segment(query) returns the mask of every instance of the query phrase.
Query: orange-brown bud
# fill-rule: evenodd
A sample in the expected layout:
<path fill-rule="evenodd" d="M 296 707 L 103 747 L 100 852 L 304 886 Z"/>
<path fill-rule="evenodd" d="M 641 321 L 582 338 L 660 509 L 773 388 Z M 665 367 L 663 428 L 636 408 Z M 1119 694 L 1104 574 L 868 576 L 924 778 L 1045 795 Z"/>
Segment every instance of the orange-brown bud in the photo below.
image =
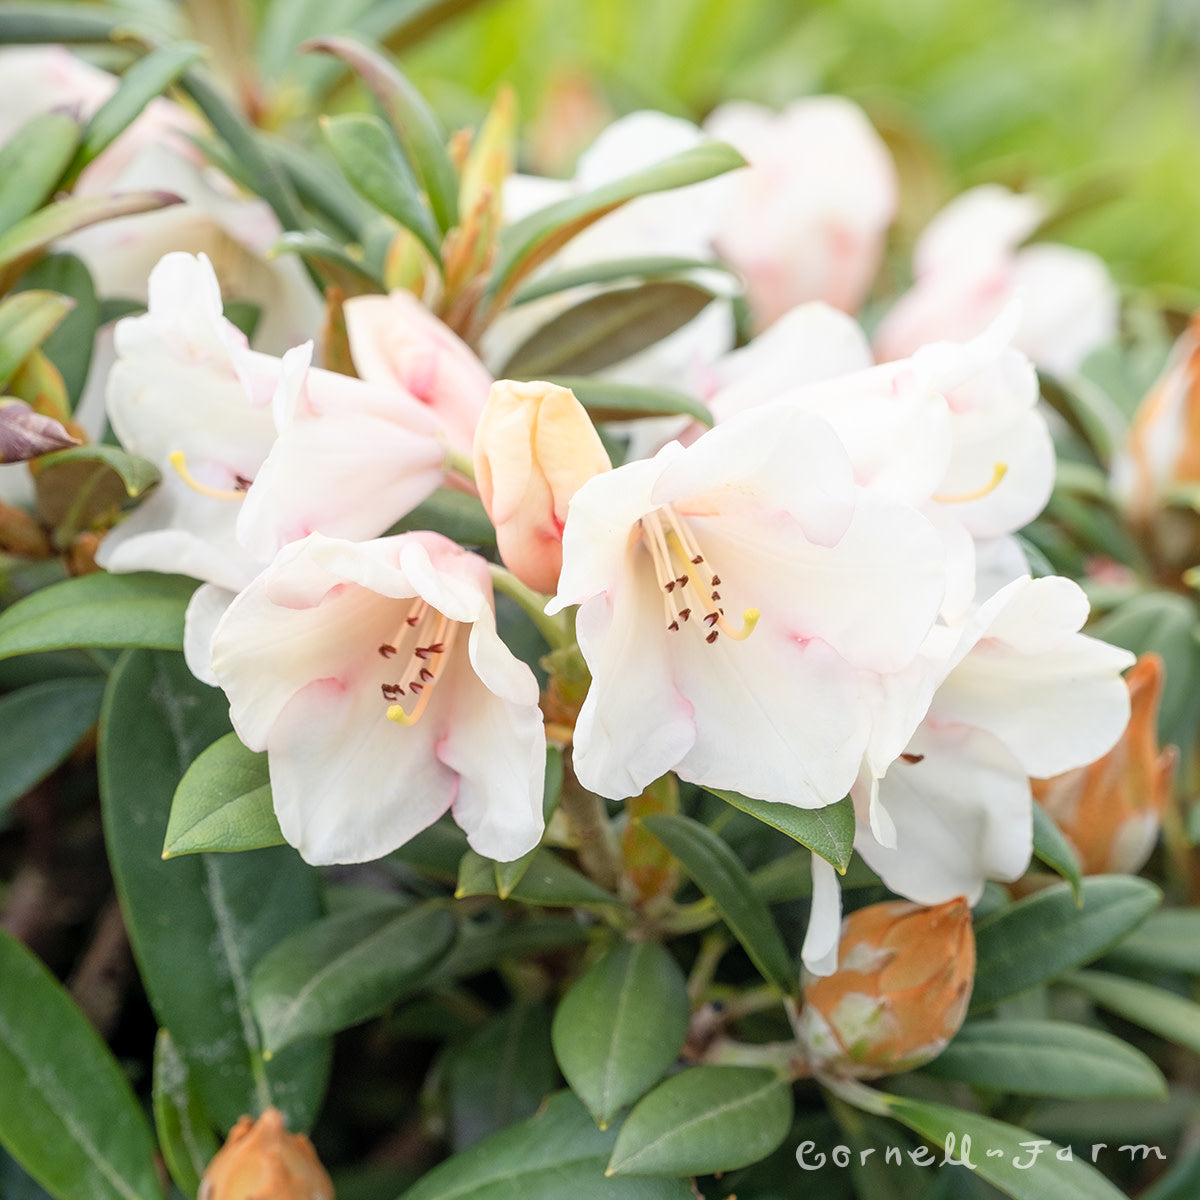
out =
<path fill-rule="evenodd" d="M 244 1115 L 233 1128 L 225 1144 L 209 1164 L 199 1189 L 198 1200 L 334 1200 L 333 1185 L 307 1137 L 287 1133 L 279 1110 L 270 1107 L 255 1121 Z"/>
<path fill-rule="evenodd" d="M 1091 764 L 1048 779 L 1032 780 L 1033 793 L 1075 848 L 1085 874 L 1134 873 L 1144 865 L 1157 840 L 1162 814 L 1169 800 L 1177 753 L 1175 747 L 1160 748 L 1157 735 L 1157 718 L 1165 674 L 1163 661 L 1156 653 L 1143 654 L 1126 677 L 1131 703 L 1131 717 L 1124 733 L 1111 751 Z"/>
<path fill-rule="evenodd" d="M 939 906 L 926 907 L 902 900 L 875 904 L 854 912 L 843 922 L 838 969 L 830 976 L 806 978 L 800 1029 L 809 1062 L 817 1074 L 870 1079 L 911 1069 L 935 1058 L 957 1032 L 965 1016 L 974 979 L 975 947 L 970 908 L 961 896 Z"/>
<path fill-rule="evenodd" d="M 516 382 L 505 380 L 495 382 L 478 425 L 474 445 L 476 483 L 482 502 L 497 531 L 497 545 L 505 565 L 527 586 L 541 593 L 555 592 L 562 564 L 562 535 L 570 499 L 588 479 L 611 468 L 608 456 L 586 411 L 570 390 L 547 382 Z"/>

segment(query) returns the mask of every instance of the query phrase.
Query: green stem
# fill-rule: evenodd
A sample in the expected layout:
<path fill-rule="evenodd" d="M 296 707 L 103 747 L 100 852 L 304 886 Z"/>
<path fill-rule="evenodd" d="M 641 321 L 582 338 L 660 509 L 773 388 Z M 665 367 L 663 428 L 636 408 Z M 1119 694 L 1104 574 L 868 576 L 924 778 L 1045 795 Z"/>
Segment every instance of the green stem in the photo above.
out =
<path fill-rule="evenodd" d="M 580 863 L 587 874 L 601 886 L 612 891 L 618 890 L 623 872 L 623 863 L 619 842 L 608 816 L 603 800 L 578 784 L 570 770 L 565 775 L 559 806 L 579 842 L 578 852 Z"/>
<path fill-rule="evenodd" d="M 566 613 L 550 616 L 543 611 L 550 598 L 525 585 L 500 564 L 489 564 L 494 588 L 516 602 L 539 630 L 552 649 L 562 649 L 570 646 L 575 639 Z"/>
<path fill-rule="evenodd" d="M 445 467 L 447 471 L 454 471 L 473 484 L 475 480 L 474 463 L 471 457 L 446 445 L 445 450 Z"/>

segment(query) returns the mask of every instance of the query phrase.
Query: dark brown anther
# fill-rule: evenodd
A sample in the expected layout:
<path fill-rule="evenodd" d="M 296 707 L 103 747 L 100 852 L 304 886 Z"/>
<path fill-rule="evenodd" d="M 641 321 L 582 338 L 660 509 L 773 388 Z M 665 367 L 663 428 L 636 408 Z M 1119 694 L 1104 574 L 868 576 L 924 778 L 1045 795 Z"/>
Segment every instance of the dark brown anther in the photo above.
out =
<path fill-rule="evenodd" d="M 676 580 L 671 580 L 664 585 L 664 590 L 668 593 L 672 592 L 676 585 Z"/>
<path fill-rule="evenodd" d="M 378 647 L 378 652 L 380 656 L 386 659 L 395 655 L 397 651 L 395 646 L 388 644 L 383 644 Z"/>
<path fill-rule="evenodd" d="M 719 632 L 715 629 L 710 633 L 708 634 L 705 640 L 709 644 L 715 643 L 719 636 Z"/>
<path fill-rule="evenodd" d="M 711 599 L 715 601 L 721 599 L 720 593 L 714 589 L 711 593 Z"/>
<path fill-rule="evenodd" d="M 679 625 L 678 621 L 672 621 L 667 627 L 669 631 L 679 631 Z"/>
<path fill-rule="evenodd" d="M 715 588 L 721 584 L 721 580 L 719 576 L 714 574 L 711 579 L 711 586 Z"/>
<path fill-rule="evenodd" d="M 423 684 L 415 681 L 412 681 L 409 686 L 410 691 L 414 694 L 420 694 L 423 690 Z"/>
<path fill-rule="evenodd" d="M 427 649 L 430 653 L 437 654 L 443 653 L 445 648 L 445 644 L 441 642 L 436 642 L 427 647 Z"/>
<path fill-rule="evenodd" d="M 719 613 L 707 613 L 704 618 L 704 623 L 710 627 L 716 624 L 719 619 Z"/>
<path fill-rule="evenodd" d="M 419 621 L 419 617 L 411 616 L 406 618 L 406 623 L 411 627 L 415 627 Z"/>
<path fill-rule="evenodd" d="M 923 761 L 925 756 L 923 754 L 901 753 L 900 758 L 906 762 L 914 765 Z"/>
<path fill-rule="evenodd" d="M 681 587 L 685 587 L 689 581 L 689 577 L 685 574 L 677 578 L 675 582 Z"/>
<path fill-rule="evenodd" d="M 235 490 L 242 491 L 248 491 L 253 482 L 253 480 L 239 473 L 234 475 Z"/>
<path fill-rule="evenodd" d="M 690 618 L 691 608 L 685 608 L 680 610 L 678 615 L 679 619 L 686 622 Z"/>
<path fill-rule="evenodd" d="M 434 676 L 433 672 L 428 669 L 423 667 L 420 672 L 419 675 L 420 680 L 424 682 L 429 682 L 433 680 Z"/>
<path fill-rule="evenodd" d="M 381 685 L 381 691 L 384 699 L 389 702 L 395 701 L 400 696 L 404 694 L 403 688 L 398 684 L 385 684 Z"/>
<path fill-rule="evenodd" d="M 414 652 L 416 657 L 421 660 L 426 660 L 430 655 L 430 649 L 426 647 L 417 647 Z"/>
<path fill-rule="evenodd" d="M 703 562 L 703 556 L 699 554 L 691 559 L 691 561 L 695 566 Z"/>

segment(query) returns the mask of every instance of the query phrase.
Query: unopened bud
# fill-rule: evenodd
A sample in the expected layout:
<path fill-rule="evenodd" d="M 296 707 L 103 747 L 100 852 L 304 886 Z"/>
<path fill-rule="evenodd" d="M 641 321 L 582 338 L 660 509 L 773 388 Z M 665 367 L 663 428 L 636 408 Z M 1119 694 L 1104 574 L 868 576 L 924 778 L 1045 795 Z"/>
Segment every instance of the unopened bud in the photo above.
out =
<path fill-rule="evenodd" d="M 1177 756 L 1175 747 L 1160 748 L 1157 735 L 1157 717 L 1165 676 L 1163 661 L 1157 654 L 1143 654 L 1126 677 L 1132 707 L 1129 722 L 1119 741 L 1105 756 L 1086 766 L 1050 778 L 1032 780 L 1033 793 L 1077 851 L 1084 874 L 1134 873 L 1144 865 L 1157 840 L 1162 814 L 1168 802 Z"/>
<path fill-rule="evenodd" d="M 287 1133 L 279 1110 L 270 1107 L 255 1121 L 244 1115 L 232 1129 L 225 1144 L 209 1164 L 199 1189 L 198 1200 L 334 1200 L 333 1185 L 307 1137 Z"/>
<path fill-rule="evenodd" d="M 828 976 L 806 979 L 800 1030 L 810 1064 L 816 1074 L 869 1079 L 908 1070 L 934 1059 L 955 1035 L 965 1016 L 974 979 L 975 947 L 970 908 L 961 896 L 937 907 L 926 907 L 902 900 L 870 905 L 851 914 L 843 923 L 837 970 Z"/>
<path fill-rule="evenodd" d="M 474 445 L 476 484 L 485 508 L 497 531 L 497 544 L 504 563 L 524 584 L 540 593 L 555 592 L 562 564 L 562 535 L 570 499 L 588 479 L 611 468 L 608 456 L 586 411 L 570 390 L 545 382 L 522 383 L 504 380 L 494 384 L 477 429 Z"/>
<path fill-rule="evenodd" d="M 0 463 L 8 463 L 26 461 L 47 453 L 81 444 L 59 421 L 38 413 L 26 403 L 9 398 L 0 400 Z"/>

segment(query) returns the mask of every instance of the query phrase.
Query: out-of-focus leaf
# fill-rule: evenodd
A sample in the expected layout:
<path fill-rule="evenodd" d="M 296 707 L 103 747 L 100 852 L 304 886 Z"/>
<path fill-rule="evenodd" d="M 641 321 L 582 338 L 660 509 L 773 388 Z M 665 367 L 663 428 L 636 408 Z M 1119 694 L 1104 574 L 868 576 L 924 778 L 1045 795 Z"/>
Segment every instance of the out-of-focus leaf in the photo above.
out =
<path fill-rule="evenodd" d="M 40 44 L 106 42 L 118 28 L 129 23 L 129 13 L 99 5 L 39 1 L 35 3 L 7 3 L 0 7 L 0 44 Z"/>
<path fill-rule="evenodd" d="M 20 281 L 20 288 L 42 288 L 72 298 L 74 307 L 41 346 L 42 352 L 54 363 L 61 375 L 73 409 L 77 406 L 81 397 L 91 362 L 96 332 L 101 323 L 101 308 L 90 272 L 81 259 L 69 254 L 52 254 L 39 259 Z"/>
<path fill-rule="evenodd" d="M 501 236 L 498 256 L 486 293 L 486 301 L 495 308 L 510 294 L 520 281 L 596 220 L 638 196 L 672 189 L 703 181 L 745 165 L 744 159 L 730 146 L 717 142 L 708 142 L 605 185 L 591 192 L 551 204 L 508 227 Z"/>
<path fill-rule="evenodd" d="M 677 1058 L 687 1034 L 690 1011 L 686 982 L 672 955 L 660 945 L 651 942 L 624 942 L 606 952 L 569 990 L 556 1011 L 553 1026 L 553 1043 L 558 1062 L 573 1091 L 584 1101 L 602 1129 L 607 1127 L 621 1108 L 637 1099 L 659 1080 Z"/>
<path fill-rule="evenodd" d="M 422 872 L 445 882 L 454 882 L 458 876 L 460 861 L 468 847 L 465 834 L 447 816 L 420 832 L 391 854 L 388 858 L 411 866 Z"/>
<path fill-rule="evenodd" d="M 583 1106 L 569 1091 L 553 1095 L 538 1115 L 500 1132 L 438 1165 L 402 1196 L 401 1200 L 504 1200 L 509 1197 L 521 1200 L 560 1200 L 572 1196 L 612 1200 L 693 1200 L 693 1193 L 685 1180 L 636 1178 L 605 1179 L 605 1166 L 616 1138 L 615 1131 L 599 1131 Z"/>
<path fill-rule="evenodd" d="M 273 1054 L 297 1041 L 336 1032 L 374 1016 L 415 984 L 420 984 L 453 944 L 457 924 L 445 904 L 433 901 L 416 909 L 388 907 L 337 914 L 307 926 L 278 944 L 260 963 L 253 974 L 250 997 L 267 1053 Z"/>
<path fill-rule="evenodd" d="M 157 210 L 180 202 L 180 198 L 169 192 L 140 191 L 114 196 L 94 196 L 69 198 L 58 201 L 19 221 L 0 235 L 0 286 L 6 286 L 17 277 L 28 263 L 50 244 L 80 229 L 115 218 Z"/>
<path fill-rule="evenodd" d="M 74 153 L 80 137 L 80 125 L 71 115 L 58 111 L 38 113 L 11 136 L 0 149 L 0 232 L 38 209 L 53 192 Z"/>
<path fill-rule="evenodd" d="M 1056 872 L 1069 883 L 1078 903 L 1083 903 L 1081 867 L 1076 853 L 1059 828 L 1041 805 L 1035 801 L 1033 805 L 1033 853 L 1042 862 Z"/>
<path fill-rule="evenodd" d="M 160 1030 L 155 1045 L 153 1069 L 153 1110 L 158 1141 L 172 1178 L 181 1191 L 190 1198 L 195 1197 L 204 1172 L 219 1146 L 198 1093 L 190 1077 L 188 1066 L 166 1030 Z"/>
<path fill-rule="evenodd" d="M 551 907 L 567 907 L 592 905 L 613 906 L 622 904 L 618 897 L 604 890 L 546 849 L 539 848 L 518 882 L 509 893 L 510 899 Z M 475 895 L 498 895 L 495 868 L 492 861 L 468 850 L 460 863 L 456 896 L 460 898 Z"/>
<path fill-rule="evenodd" d="M 1200 1147 L 1197 1147 L 1182 1159 L 1173 1164 L 1167 1172 L 1147 1190 L 1141 1193 L 1140 1200 L 1191 1200 L 1200 1193 Z"/>
<path fill-rule="evenodd" d="M 950 1150 L 961 1156 L 965 1138 L 970 1138 L 974 1153 L 972 1159 L 980 1176 L 1015 1200 L 1120 1200 L 1122 1194 L 1095 1169 L 1081 1159 L 1060 1160 L 1055 1153 L 1060 1148 L 1016 1127 L 987 1117 L 939 1104 L 894 1096 L 881 1096 L 889 1115 L 927 1139 Z M 1041 1154 L 1031 1166 L 1032 1144 L 1039 1144 Z"/>
<path fill-rule="evenodd" d="M 615 1175 L 704 1175 L 746 1166 L 767 1156 L 783 1141 L 791 1125 L 793 1106 L 790 1085 L 771 1071 L 755 1067 L 725 1066 L 694 1067 L 664 1081 L 636 1104 L 620 1130 L 607 1171 Z"/>
<path fill-rule="evenodd" d="M 827 860 L 842 874 L 847 870 L 852 855 L 855 826 L 853 806 L 848 798 L 819 809 L 802 809 L 795 806 L 758 800 L 729 791 L 706 789 L 730 804 L 784 833 Z"/>
<path fill-rule="evenodd" d="M 1140 981 L 1105 972 L 1090 970 L 1070 974 L 1061 980 L 1063 984 L 1080 991 L 1098 1005 L 1168 1040 L 1200 1053 L 1200 1005 L 1179 995 Z"/>
<path fill-rule="evenodd" d="M 29 290 L 5 297 L 0 303 L 0 391 L 5 388 L 21 365 L 33 350 L 37 349 L 69 312 L 74 302 L 68 298 L 46 290 Z"/>
<path fill-rule="evenodd" d="M 204 851 L 245 851 L 284 844 L 273 807 L 266 754 L 249 751 L 232 732 L 205 749 L 188 768 L 174 794 L 163 848 L 163 858 Z"/>
<path fill-rule="evenodd" d="M 515 350 L 498 374 L 504 378 L 537 379 L 563 374 L 588 375 L 625 360 L 668 336 L 695 318 L 713 301 L 710 292 L 683 281 L 652 281 L 636 287 L 608 291 L 588 299 L 551 319 Z"/>
<path fill-rule="evenodd" d="M 643 818 L 643 823 L 675 856 L 695 883 L 711 900 L 763 976 L 786 995 L 798 990 L 799 976 L 768 909 L 755 893 L 748 872 L 727 844 L 705 826 L 684 816 L 660 815 Z"/>
<path fill-rule="evenodd" d="M 182 648 L 184 613 L 197 584 L 194 579 L 148 572 L 126 574 L 96 573 L 64 581 L 31 594 L 0 614 L 0 658 L 34 652 L 81 647 L 119 647 L 138 646 L 165 650 Z"/>
<path fill-rule="evenodd" d="M 688 416 L 711 428 L 713 422 L 712 415 L 704 405 L 686 394 L 662 388 L 625 384 L 578 376 L 556 375 L 550 381 L 570 388 L 595 421 L 624 421 L 642 418 L 665 416 Z"/>
<path fill-rule="evenodd" d="M 927 1075 L 994 1091 L 1024 1095 L 1082 1098 L 1135 1097 L 1166 1098 L 1166 1083 L 1158 1069 L 1147 1056 L 1113 1035 L 1064 1021 L 977 1021 L 964 1026 L 943 1053 L 922 1069 Z"/>
<path fill-rule="evenodd" d="M 1068 883 L 1056 885 L 1019 901 L 982 920 L 976 928 L 977 967 L 971 1005 L 975 1012 L 1050 980 L 1102 955 L 1122 940 L 1156 908 L 1162 897 L 1157 887 L 1142 879 L 1124 876 L 1092 876 L 1082 882 L 1083 907 L 1078 907 Z"/>
<path fill-rule="evenodd" d="M 497 914 L 488 914 L 492 919 L 483 918 L 464 924 L 456 944 L 449 954 L 430 975 L 428 986 L 432 988 L 480 974 L 507 958 L 517 959 L 577 945 L 588 941 L 587 929 L 573 917 L 555 917 L 547 915 L 531 915 L 519 922 L 507 923 Z"/>
<path fill-rule="evenodd" d="M 695 282 L 695 275 L 710 272 L 714 278 L 723 277 L 730 292 L 737 286 L 735 276 L 721 263 L 687 258 L 659 256 L 608 260 L 591 263 L 541 276 L 522 287 L 513 296 L 509 307 L 516 307 L 547 296 L 578 287 L 636 280 L 686 280 Z"/>
<path fill-rule="evenodd" d="M 439 488 L 394 526 L 392 532 L 398 533 L 416 530 L 430 530 L 441 533 L 461 544 L 486 547 L 495 545 L 496 535 L 495 530 L 479 499 L 475 496 L 449 488 Z"/>
<path fill-rule="evenodd" d="M 96 111 L 83 130 L 82 141 L 71 165 L 71 178 L 93 161 L 129 127 L 151 101 L 173 84 L 205 54 L 204 46 L 184 41 L 164 46 L 141 58 L 125 72 L 115 93 Z"/>
<path fill-rule="evenodd" d="M 333 55 L 345 61 L 360 77 L 375 96 L 402 144 L 413 170 L 428 196 L 435 220 L 443 234 L 458 223 L 457 199 L 458 183 L 457 172 L 445 147 L 445 136 L 432 110 L 410 82 L 378 51 L 353 38 L 334 36 L 315 39 L 302 48 Z"/>
<path fill-rule="evenodd" d="M 316 266 L 327 281 L 341 288 L 345 295 L 350 296 L 382 290 L 382 281 L 356 246 L 345 247 L 320 231 L 308 231 L 284 233 L 269 253 L 271 257 L 284 253 L 295 253 Z"/>
<path fill-rule="evenodd" d="M 1106 956 L 1106 962 L 1155 970 L 1200 975 L 1200 910 L 1170 908 L 1151 914 L 1139 928 Z"/>
<path fill-rule="evenodd" d="M 163 862 L 161 852 L 171 800 L 185 770 L 202 750 L 229 731 L 228 705 L 220 691 L 194 680 L 180 655 L 136 650 L 125 655 L 112 673 L 102 713 L 99 742 L 100 791 L 108 853 L 130 938 L 151 1005 L 186 1061 L 209 1115 L 225 1131 L 243 1114 L 276 1105 L 294 1130 L 309 1127 L 321 1102 L 328 1071 L 328 1043 L 317 1038 L 267 1059 L 249 999 L 253 968 L 283 939 L 309 926 L 319 915 L 317 874 L 289 848 L 258 850 L 236 855 L 194 855 Z"/>
<path fill-rule="evenodd" d="M 117 1062 L 73 1001 L 35 956 L 7 932 L 0 930 L 0 1133 L 0 1141 L 57 1200 L 153 1200 L 163 1195 L 155 1172 L 153 1140 L 142 1110 Z"/>
<path fill-rule="evenodd" d="M 87 731 L 98 720 L 105 680 L 97 678 L 71 678 L 36 683 L 0 697 L 0 730 L 4 731 L 0 744 L 0 812 L 61 764 Z"/>
<path fill-rule="evenodd" d="M 153 464 L 118 447 L 100 443 L 92 443 L 55 452 L 42 456 L 35 484 L 39 518 L 51 528 L 67 527 L 70 533 L 89 527 L 94 521 L 114 512 L 127 500 L 141 495 L 159 483 L 160 473 Z"/>
<path fill-rule="evenodd" d="M 451 1048 L 442 1061 L 441 1078 L 447 1101 L 447 1120 L 454 1151 L 460 1151 L 493 1134 L 533 1115 L 559 1081 L 551 1046 L 549 1013 L 545 1004 L 518 1001 L 464 1042 Z"/>
<path fill-rule="evenodd" d="M 383 122 L 372 114 L 346 114 L 322 119 L 322 130 L 336 161 L 348 180 L 365 199 L 416 235 L 436 263 L 441 264 L 440 239 L 437 228 L 421 194 L 416 179 Z"/>

